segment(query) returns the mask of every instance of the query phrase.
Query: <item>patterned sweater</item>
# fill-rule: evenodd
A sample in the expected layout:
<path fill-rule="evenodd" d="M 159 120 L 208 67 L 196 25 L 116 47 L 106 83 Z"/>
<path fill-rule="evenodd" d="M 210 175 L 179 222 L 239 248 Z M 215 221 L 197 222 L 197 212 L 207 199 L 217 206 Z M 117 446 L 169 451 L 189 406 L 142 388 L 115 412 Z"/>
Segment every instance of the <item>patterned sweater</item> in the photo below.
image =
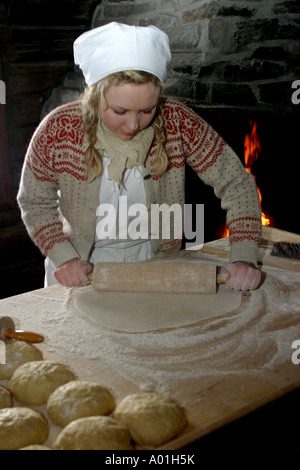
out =
<path fill-rule="evenodd" d="M 96 219 L 96 210 L 99 203 L 101 175 L 93 180 L 87 177 L 84 156 L 87 145 L 81 114 L 81 101 L 75 101 L 59 107 L 46 116 L 35 131 L 27 151 L 22 173 L 18 196 L 18 200 L 24 223 L 31 238 L 43 254 L 51 259 L 56 267 L 73 258 L 88 260 L 94 243 Z M 156 151 L 156 142 L 153 143 L 143 171 L 144 176 L 151 174 L 152 178 L 144 179 L 148 211 L 152 204 L 180 204 L 183 208 L 185 191 L 185 163 L 189 164 L 205 183 L 212 186 L 217 197 L 221 199 L 221 205 L 226 211 L 226 222 L 230 231 L 231 253 L 231 261 L 247 261 L 256 264 L 257 246 L 261 236 L 261 215 L 258 195 L 254 179 L 244 168 L 238 157 L 217 133 L 200 117 L 185 105 L 172 98 L 167 98 L 163 110 L 165 121 L 166 142 L 165 146 L 170 162 L 167 171 L 161 176 L 156 176 L 151 173 Z M 151 239 L 152 252 L 153 256 L 163 252 L 179 250 L 181 246 L 181 240 L 175 239 L 171 229 L 170 240 L 164 240 L 160 238 Z"/>

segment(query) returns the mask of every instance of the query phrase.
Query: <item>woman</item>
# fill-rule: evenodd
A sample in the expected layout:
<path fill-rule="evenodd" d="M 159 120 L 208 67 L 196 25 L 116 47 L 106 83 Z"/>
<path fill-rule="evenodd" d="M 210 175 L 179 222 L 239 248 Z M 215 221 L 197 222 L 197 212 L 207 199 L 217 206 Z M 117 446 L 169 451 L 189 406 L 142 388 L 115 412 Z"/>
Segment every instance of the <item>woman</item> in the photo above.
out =
<path fill-rule="evenodd" d="M 143 27 L 129 26 L 113 22 L 83 34 L 74 43 L 75 63 L 81 67 L 88 86 L 82 100 L 66 104 L 51 112 L 39 125 L 29 145 L 23 169 L 18 198 L 24 222 L 31 237 L 46 257 L 46 286 L 56 282 L 69 286 L 78 286 L 87 283 L 87 274 L 92 271 L 94 262 L 109 261 L 142 261 L 161 253 L 181 249 L 181 239 L 176 233 L 176 226 L 171 223 L 169 236 L 165 238 L 151 227 L 151 211 L 154 205 L 184 205 L 184 169 L 187 162 L 205 183 L 211 185 L 227 213 L 227 225 L 230 230 L 231 251 L 230 260 L 221 270 L 229 288 L 240 290 L 255 289 L 260 281 L 260 272 L 256 267 L 257 246 L 261 233 L 261 216 L 257 190 L 252 176 L 246 172 L 237 156 L 215 131 L 201 118 L 186 106 L 174 99 L 162 97 L 163 84 L 171 57 L 167 35 L 153 26 Z M 138 219 L 140 227 L 150 226 L 138 238 L 130 233 L 129 227 L 134 223 L 133 213 L 137 206 L 141 208 Z M 124 200 L 128 211 L 124 220 L 123 205 Z"/>

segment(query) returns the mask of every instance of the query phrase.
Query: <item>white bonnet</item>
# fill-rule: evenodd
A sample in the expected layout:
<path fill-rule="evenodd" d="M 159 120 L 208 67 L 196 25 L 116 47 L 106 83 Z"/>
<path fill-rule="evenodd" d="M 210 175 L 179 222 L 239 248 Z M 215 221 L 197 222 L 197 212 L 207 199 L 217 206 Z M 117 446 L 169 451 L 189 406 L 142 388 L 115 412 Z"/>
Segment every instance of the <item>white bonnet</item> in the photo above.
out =
<path fill-rule="evenodd" d="M 101 79 L 115 72 L 126 70 L 139 70 L 148 72 L 158 77 L 162 82 L 165 81 L 167 73 L 167 66 L 171 60 L 171 54 L 169 44 L 169 39 L 166 33 L 165 33 L 153 25 L 145 27 L 128 25 L 115 22 L 110 23 L 93 29 L 84 33 L 75 40 L 74 45 L 74 54 L 75 64 L 81 68 L 87 84 L 89 87 Z"/>

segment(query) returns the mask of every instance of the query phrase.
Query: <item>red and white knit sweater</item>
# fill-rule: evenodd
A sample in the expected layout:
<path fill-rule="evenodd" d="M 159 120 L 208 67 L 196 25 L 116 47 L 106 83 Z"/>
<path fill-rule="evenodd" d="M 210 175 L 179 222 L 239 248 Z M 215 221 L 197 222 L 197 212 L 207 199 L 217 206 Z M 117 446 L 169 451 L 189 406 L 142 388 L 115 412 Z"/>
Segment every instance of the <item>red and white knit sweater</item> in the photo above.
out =
<path fill-rule="evenodd" d="M 96 216 L 96 211 L 99 201 L 101 176 L 91 181 L 87 177 L 84 156 L 87 143 L 82 122 L 80 100 L 59 107 L 46 116 L 33 135 L 25 159 L 18 196 L 18 201 L 29 235 L 44 255 L 49 257 L 57 267 L 72 258 L 88 259 L 94 243 Z M 227 225 L 230 230 L 231 252 L 231 261 L 245 261 L 256 263 L 257 247 L 261 234 L 261 214 L 257 190 L 253 177 L 245 170 L 238 157 L 216 132 L 200 117 L 188 107 L 169 97 L 164 106 L 165 129 L 167 140 L 165 145 L 170 163 L 167 171 L 162 176 L 144 180 L 148 207 L 152 204 L 184 204 L 185 165 L 186 161 L 205 183 L 213 187 L 217 197 L 221 199 L 222 206 L 227 212 Z M 151 240 L 153 254 L 179 249 L 182 242 L 172 238 L 168 241 L 157 239 Z M 151 173 L 157 143 L 153 142 L 143 175 Z"/>

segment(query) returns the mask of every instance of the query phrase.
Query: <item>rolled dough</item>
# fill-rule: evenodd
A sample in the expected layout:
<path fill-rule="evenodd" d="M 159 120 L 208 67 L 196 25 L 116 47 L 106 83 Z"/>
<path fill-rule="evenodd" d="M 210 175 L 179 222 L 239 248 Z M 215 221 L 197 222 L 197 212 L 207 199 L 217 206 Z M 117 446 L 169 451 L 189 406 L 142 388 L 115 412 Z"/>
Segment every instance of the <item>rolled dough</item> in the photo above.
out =
<path fill-rule="evenodd" d="M 134 333 L 175 328 L 199 322 L 209 318 L 220 316 L 230 313 L 237 309 L 241 303 L 241 292 L 231 290 L 221 285 L 216 294 L 195 294 L 151 293 L 123 292 L 97 291 L 90 286 L 87 290 L 78 294 L 74 301 L 74 310 L 93 323 L 104 326 L 111 329 Z"/>

